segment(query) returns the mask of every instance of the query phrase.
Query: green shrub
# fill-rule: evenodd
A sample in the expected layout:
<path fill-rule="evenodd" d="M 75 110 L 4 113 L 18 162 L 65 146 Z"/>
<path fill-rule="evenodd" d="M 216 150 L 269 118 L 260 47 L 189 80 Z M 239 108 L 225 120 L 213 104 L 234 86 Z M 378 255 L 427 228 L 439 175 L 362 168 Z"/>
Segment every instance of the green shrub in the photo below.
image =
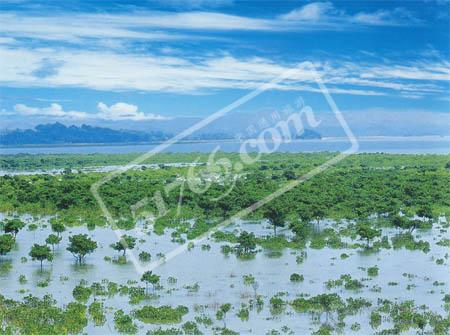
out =
<path fill-rule="evenodd" d="M 184 306 L 179 306 L 175 308 L 168 306 L 155 307 L 151 306 L 145 306 L 138 310 L 135 310 L 133 314 L 136 318 L 142 322 L 152 324 L 170 324 L 179 323 L 182 321 L 182 317 L 188 313 L 188 308 Z"/>

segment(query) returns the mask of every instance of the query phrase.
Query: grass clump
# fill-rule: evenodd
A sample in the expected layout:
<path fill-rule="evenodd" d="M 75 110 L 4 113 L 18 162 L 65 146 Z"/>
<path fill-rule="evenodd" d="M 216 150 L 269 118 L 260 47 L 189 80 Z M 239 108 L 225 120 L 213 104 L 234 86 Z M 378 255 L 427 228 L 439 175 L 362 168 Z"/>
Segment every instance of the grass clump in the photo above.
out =
<path fill-rule="evenodd" d="M 134 311 L 134 316 L 140 321 L 149 324 L 173 324 L 182 322 L 182 317 L 189 312 L 188 308 L 184 306 L 179 306 L 175 308 L 168 306 L 152 307 L 154 306 L 145 306 L 140 309 Z"/>

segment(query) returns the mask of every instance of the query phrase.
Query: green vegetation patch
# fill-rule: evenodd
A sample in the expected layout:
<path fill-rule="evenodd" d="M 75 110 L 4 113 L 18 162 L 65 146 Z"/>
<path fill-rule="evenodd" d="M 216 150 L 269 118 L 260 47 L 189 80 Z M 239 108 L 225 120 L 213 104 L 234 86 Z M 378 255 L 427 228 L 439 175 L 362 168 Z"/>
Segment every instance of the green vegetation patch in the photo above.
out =
<path fill-rule="evenodd" d="M 188 313 L 189 309 L 184 306 L 179 306 L 175 308 L 168 306 L 152 307 L 154 306 L 145 306 L 140 309 L 134 311 L 133 315 L 139 320 L 145 323 L 154 324 L 173 324 L 182 322 L 182 317 Z"/>

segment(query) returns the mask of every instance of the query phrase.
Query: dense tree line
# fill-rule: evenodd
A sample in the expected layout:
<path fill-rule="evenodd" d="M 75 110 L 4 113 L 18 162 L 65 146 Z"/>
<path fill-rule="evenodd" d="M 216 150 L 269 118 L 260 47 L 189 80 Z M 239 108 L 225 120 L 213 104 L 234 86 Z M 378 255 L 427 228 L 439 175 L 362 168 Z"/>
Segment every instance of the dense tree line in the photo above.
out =
<path fill-rule="evenodd" d="M 356 155 L 304 182 L 257 211 L 251 215 L 258 218 L 267 218 L 276 227 L 293 218 L 312 221 L 328 218 L 340 219 L 365 218 L 373 214 L 397 214 L 401 211 L 414 215 L 428 205 L 432 215 L 449 214 L 448 190 L 450 185 L 450 171 L 446 167 L 447 156 L 421 156 L 373 154 L 369 155 Z M 181 218 L 204 218 L 208 221 L 228 217 L 249 206 L 309 171 L 328 159 L 333 154 L 311 154 L 307 155 L 288 155 L 284 161 L 269 156 L 243 170 L 230 192 L 231 183 L 223 182 L 212 183 L 205 193 L 195 193 L 184 187 L 181 202 Z M 90 190 L 91 185 L 105 175 L 100 173 L 71 173 L 59 176 L 40 175 L 28 176 L 0 177 L 0 210 L 46 214 L 57 213 L 68 218 L 66 224 L 77 224 L 81 217 L 83 222 L 90 219 L 98 221 L 101 213 Z M 157 190 L 162 193 L 168 211 L 166 215 L 167 220 L 176 219 L 175 209 L 180 203 L 180 187 L 175 187 L 169 192 L 164 193 L 164 187 L 173 182 L 185 180 L 187 168 L 174 167 L 156 170 L 129 171 L 120 175 L 101 187 L 100 191 L 112 213 L 118 217 L 131 217 L 131 206 L 147 197 L 151 199 Z M 142 210 L 158 212 L 154 202 L 150 201 Z M 237 156 L 230 154 L 231 162 L 237 161 Z"/>

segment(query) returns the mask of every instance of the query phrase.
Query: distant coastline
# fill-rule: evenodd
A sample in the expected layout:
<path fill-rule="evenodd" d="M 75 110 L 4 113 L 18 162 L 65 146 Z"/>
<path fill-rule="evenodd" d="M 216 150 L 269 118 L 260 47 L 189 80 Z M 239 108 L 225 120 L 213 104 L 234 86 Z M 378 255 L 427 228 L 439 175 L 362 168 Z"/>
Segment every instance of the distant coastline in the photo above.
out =
<path fill-rule="evenodd" d="M 149 142 L 120 142 L 86 143 L 62 143 L 42 144 L 0 145 L 0 148 L 4 149 L 11 148 L 39 148 L 78 147 L 86 147 L 117 146 L 117 147 L 133 145 L 140 146 L 164 144 L 167 141 L 151 141 Z M 434 141 L 446 141 L 450 142 L 450 135 L 446 136 L 436 135 L 429 135 L 427 136 L 356 136 L 357 141 L 366 141 L 364 142 L 375 141 Z M 250 139 L 239 140 L 230 138 L 231 139 L 203 140 L 183 140 L 173 143 L 173 145 L 182 144 L 186 144 L 221 143 L 237 143 L 245 141 Z M 294 139 L 290 141 L 296 143 L 301 142 L 345 142 L 350 140 L 346 137 L 323 137 L 320 139 Z M 251 139 L 258 142 L 262 142 L 261 140 L 255 139 Z"/>
<path fill-rule="evenodd" d="M 450 135 L 433 135 L 415 136 L 410 136 L 355 136 L 358 141 L 421 141 L 419 140 L 428 141 L 450 141 Z M 331 141 L 335 140 L 337 141 L 348 140 L 348 137 L 323 137 L 322 140 L 327 141 Z"/>

